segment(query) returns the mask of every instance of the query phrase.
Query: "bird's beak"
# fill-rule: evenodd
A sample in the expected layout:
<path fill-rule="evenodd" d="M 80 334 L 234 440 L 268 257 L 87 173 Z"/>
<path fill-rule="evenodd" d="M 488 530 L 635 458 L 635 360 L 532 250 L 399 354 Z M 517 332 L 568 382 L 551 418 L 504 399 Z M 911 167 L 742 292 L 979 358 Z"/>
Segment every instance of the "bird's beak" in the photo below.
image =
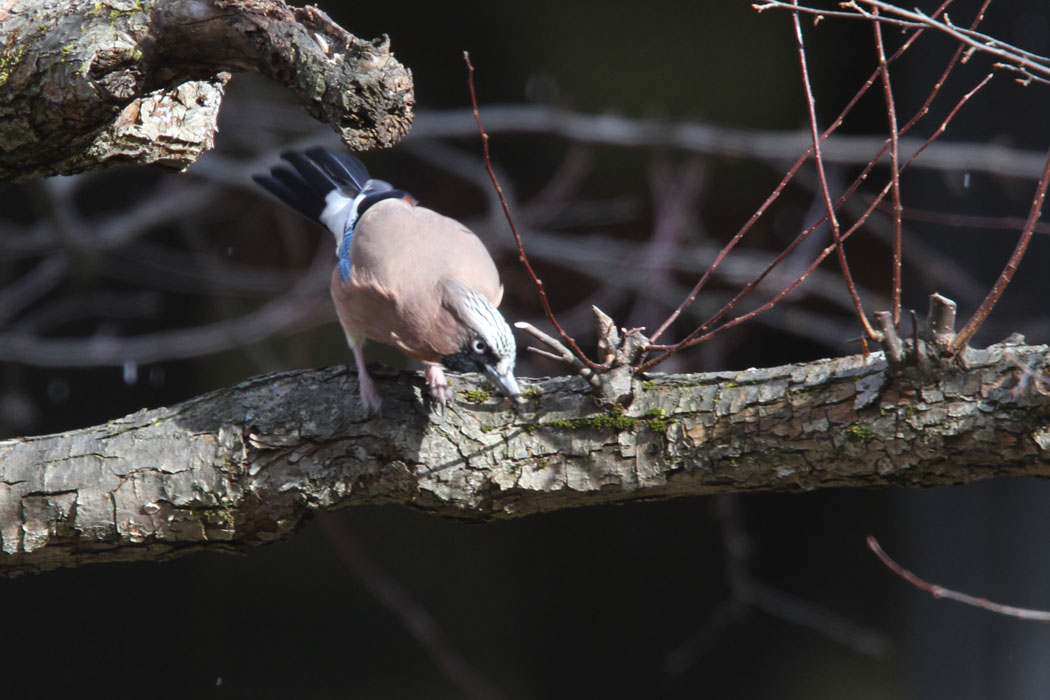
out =
<path fill-rule="evenodd" d="M 498 369 L 490 365 L 486 365 L 485 370 L 488 378 L 496 384 L 500 391 L 517 403 L 523 403 L 524 399 L 521 396 L 521 392 L 512 370 L 505 373 L 500 373 Z"/>

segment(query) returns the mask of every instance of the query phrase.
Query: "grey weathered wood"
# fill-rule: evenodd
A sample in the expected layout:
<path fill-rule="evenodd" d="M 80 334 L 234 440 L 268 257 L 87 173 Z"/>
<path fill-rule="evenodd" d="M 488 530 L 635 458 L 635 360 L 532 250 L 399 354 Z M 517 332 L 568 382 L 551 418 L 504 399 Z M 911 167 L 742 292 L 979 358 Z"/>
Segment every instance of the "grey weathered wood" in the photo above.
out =
<path fill-rule="evenodd" d="M 658 375 L 636 384 L 634 402 L 623 416 L 595 406 L 584 380 L 574 377 L 523 381 L 529 403 L 516 415 L 504 400 L 477 392 L 469 377 L 454 377 L 458 401 L 443 417 L 430 413 L 422 403 L 422 378 L 410 373 L 378 373 L 385 415 L 368 421 L 358 409 L 355 376 L 342 367 L 264 376 L 172 407 L 140 412 L 106 424 L 64 434 L 0 441 L 0 573 L 8 574 L 95 562 L 159 559 L 198 549 L 223 549 L 287 537 L 312 510 L 397 502 L 443 516 L 484 521 L 576 506 L 715 493 L 899 484 L 921 487 L 1009 475 L 1050 476 L 1050 353 L 1046 347 L 1004 344 L 974 352 L 924 378 L 894 376 L 880 353 L 766 369 L 686 375 Z"/>
<path fill-rule="evenodd" d="M 391 146 L 409 130 L 414 99 L 410 72 L 393 58 L 387 40 L 363 41 L 344 31 L 314 7 L 295 8 L 277 0 L 10 0 L 0 3 L 0 181 L 14 181 L 55 174 L 69 174 L 113 164 L 157 164 L 179 171 L 212 145 L 223 88 L 231 72 L 252 71 L 274 79 L 293 91 L 309 114 L 333 127 L 352 150 Z"/>

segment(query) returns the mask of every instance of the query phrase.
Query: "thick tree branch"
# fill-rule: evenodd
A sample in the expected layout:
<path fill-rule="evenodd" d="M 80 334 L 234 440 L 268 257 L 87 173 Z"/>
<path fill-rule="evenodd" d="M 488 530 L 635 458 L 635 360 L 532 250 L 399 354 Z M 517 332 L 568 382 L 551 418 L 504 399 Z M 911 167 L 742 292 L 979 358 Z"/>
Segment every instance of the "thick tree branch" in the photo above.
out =
<path fill-rule="evenodd" d="M 369 43 L 352 36 L 315 8 L 293 8 L 278 0 L 13 0 L 0 6 L 0 180 L 14 181 L 55 174 L 68 174 L 119 163 L 156 164 L 179 171 L 212 145 L 218 109 L 229 72 L 255 71 L 290 88 L 311 115 L 335 129 L 350 148 L 357 150 L 394 145 L 407 132 L 412 118 L 413 92 L 410 72 L 393 58 L 386 39 Z"/>
<path fill-rule="evenodd" d="M 172 407 L 140 412 L 107 424 L 65 434 L 0 441 L 0 573 L 9 575 L 83 563 L 164 558 L 199 549 L 220 550 L 287 537 L 311 511 L 362 504 L 401 503 L 442 516 L 483 521 L 575 506 L 726 492 L 885 485 L 932 486 L 1006 475 L 1050 476 L 1050 349 L 1007 343 L 966 355 L 919 378 L 889 370 L 879 353 L 768 369 L 692 375 L 658 375 L 635 384 L 633 404 L 624 412 L 596 408 L 584 380 L 574 377 L 525 382 L 528 404 L 520 415 L 464 377 L 456 378 L 458 403 L 442 417 L 430 414 L 421 402 L 423 383 L 415 373 L 379 373 L 385 416 L 367 421 L 358 410 L 355 376 L 342 367 L 265 376 Z"/>

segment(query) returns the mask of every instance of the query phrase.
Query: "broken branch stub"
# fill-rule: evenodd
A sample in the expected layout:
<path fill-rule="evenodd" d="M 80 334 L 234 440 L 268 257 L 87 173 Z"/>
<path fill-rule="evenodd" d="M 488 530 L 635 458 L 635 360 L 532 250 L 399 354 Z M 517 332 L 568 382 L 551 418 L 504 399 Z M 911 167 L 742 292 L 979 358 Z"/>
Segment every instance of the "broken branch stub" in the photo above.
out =
<path fill-rule="evenodd" d="M 955 336 L 955 324 L 957 304 L 952 300 L 934 292 L 930 297 L 927 325 L 927 332 L 930 340 L 943 349 L 947 350 Z"/>
<path fill-rule="evenodd" d="M 910 313 L 913 325 L 911 339 L 903 340 L 900 336 L 898 327 L 893 324 L 890 311 L 875 312 L 875 318 L 883 336 L 881 342 L 891 371 L 898 373 L 910 368 L 917 368 L 920 374 L 944 365 L 957 356 L 950 348 L 956 336 L 954 325 L 955 321 L 956 302 L 934 292 L 930 297 L 928 314 L 925 325 L 919 326 L 914 311 Z M 965 359 L 967 348 L 963 348 L 959 354 Z"/>

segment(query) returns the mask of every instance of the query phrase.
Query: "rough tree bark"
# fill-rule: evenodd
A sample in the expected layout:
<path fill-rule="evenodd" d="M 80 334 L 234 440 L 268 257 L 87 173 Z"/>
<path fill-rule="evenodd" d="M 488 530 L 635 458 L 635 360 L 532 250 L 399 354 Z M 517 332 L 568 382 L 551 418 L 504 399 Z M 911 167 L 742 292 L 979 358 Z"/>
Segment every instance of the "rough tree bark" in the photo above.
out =
<path fill-rule="evenodd" d="M 411 125 L 413 98 L 411 73 L 392 57 L 387 39 L 365 42 L 342 30 L 317 8 L 293 8 L 275 0 L 0 0 L 0 181 L 15 181 L 56 174 L 69 174 L 114 164 L 155 164 L 181 171 L 213 144 L 218 110 L 229 72 L 255 71 L 291 88 L 310 115 L 332 126 L 352 150 L 386 147 L 398 142 Z"/>
<path fill-rule="evenodd" d="M 421 377 L 410 373 L 378 373 L 386 416 L 367 420 L 357 406 L 355 376 L 342 367 L 265 376 L 172 407 L 140 412 L 106 424 L 65 434 L 0 441 L 0 574 L 10 575 L 84 563 L 165 558 L 205 548 L 220 550 L 287 537 L 311 511 L 361 504 L 400 503 L 443 516 L 484 521 L 574 506 L 729 492 L 885 485 L 932 486 L 1006 475 L 1050 476 L 1050 350 L 1013 341 L 975 352 L 922 374 L 890 370 L 881 353 L 759 370 L 683 375 L 657 375 L 633 385 L 634 399 L 625 411 L 598 408 L 585 381 L 574 377 L 523 382 L 529 402 L 520 414 L 464 377 L 456 378 L 458 402 L 443 417 L 429 412 L 423 402 Z"/>

